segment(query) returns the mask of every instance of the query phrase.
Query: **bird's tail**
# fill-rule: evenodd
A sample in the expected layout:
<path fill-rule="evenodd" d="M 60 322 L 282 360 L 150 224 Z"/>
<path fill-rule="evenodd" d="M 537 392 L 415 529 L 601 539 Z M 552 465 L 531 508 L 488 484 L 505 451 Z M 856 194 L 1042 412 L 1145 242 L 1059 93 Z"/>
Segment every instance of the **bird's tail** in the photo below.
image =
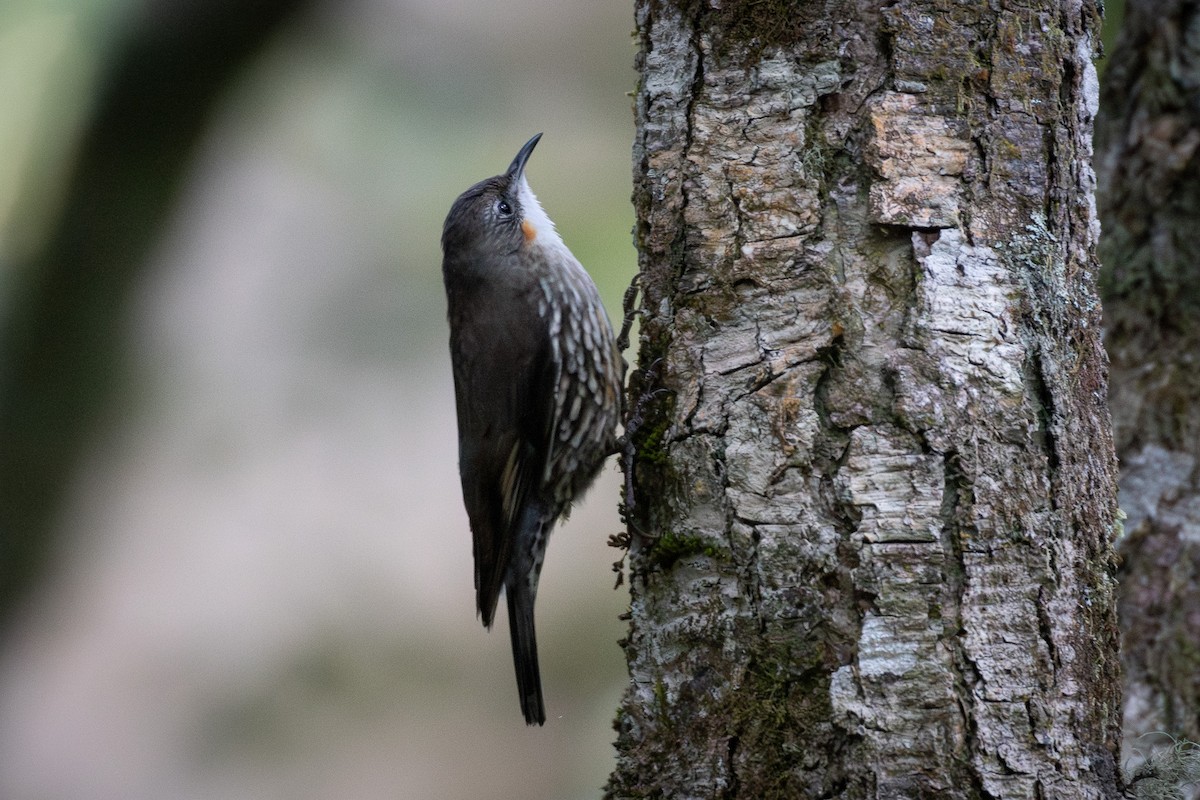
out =
<path fill-rule="evenodd" d="M 523 575 L 511 577 L 505 586 L 515 671 L 518 685 L 521 707 L 528 725 L 543 725 L 545 716 L 538 660 L 534 622 L 534 603 L 537 586 Z"/>
<path fill-rule="evenodd" d="M 505 590 L 514 663 L 521 707 L 528 725 L 543 724 L 545 717 L 535 633 L 534 610 L 541 565 L 544 557 L 549 531 L 554 519 L 536 502 L 528 505 L 523 511 L 505 577 Z"/>

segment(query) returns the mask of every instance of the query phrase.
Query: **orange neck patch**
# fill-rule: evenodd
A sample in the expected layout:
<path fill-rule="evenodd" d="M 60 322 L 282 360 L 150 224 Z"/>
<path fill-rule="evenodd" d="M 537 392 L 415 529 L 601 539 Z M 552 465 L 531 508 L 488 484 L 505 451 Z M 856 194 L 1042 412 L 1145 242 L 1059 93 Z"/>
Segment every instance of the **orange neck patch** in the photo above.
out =
<path fill-rule="evenodd" d="M 532 242 L 536 237 L 536 229 L 531 221 L 526 219 L 521 222 L 521 229 L 526 242 Z"/>

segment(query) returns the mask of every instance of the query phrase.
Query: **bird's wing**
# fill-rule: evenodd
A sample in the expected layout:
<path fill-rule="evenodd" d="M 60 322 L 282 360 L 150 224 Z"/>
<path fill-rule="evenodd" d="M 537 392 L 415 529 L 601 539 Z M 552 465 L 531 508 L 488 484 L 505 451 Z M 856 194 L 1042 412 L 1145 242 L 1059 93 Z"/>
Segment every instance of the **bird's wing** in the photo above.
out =
<path fill-rule="evenodd" d="M 559 484 L 554 487 L 557 513 L 566 511 L 580 489 L 579 481 L 582 477 L 585 488 L 595 474 L 597 454 L 602 458 L 612 446 L 621 405 L 620 357 L 613 340 L 613 334 L 596 289 L 576 262 L 577 269 L 584 277 L 570 289 L 577 294 L 570 306 L 575 312 L 562 315 L 559 335 L 560 365 L 555 378 L 553 421 L 543 480 L 549 483 L 553 476 L 559 476 Z"/>
<path fill-rule="evenodd" d="M 514 331 L 508 336 L 497 336 L 504 326 L 488 326 L 489 311 L 481 310 L 474 320 L 480 335 L 452 343 L 459 436 L 459 458 L 464 500 L 473 535 L 477 605 L 485 625 L 491 625 L 518 528 L 523 522 L 523 511 L 539 491 L 549 433 L 557 371 L 547 337 L 527 335 L 528 342 L 513 341 Z"/>

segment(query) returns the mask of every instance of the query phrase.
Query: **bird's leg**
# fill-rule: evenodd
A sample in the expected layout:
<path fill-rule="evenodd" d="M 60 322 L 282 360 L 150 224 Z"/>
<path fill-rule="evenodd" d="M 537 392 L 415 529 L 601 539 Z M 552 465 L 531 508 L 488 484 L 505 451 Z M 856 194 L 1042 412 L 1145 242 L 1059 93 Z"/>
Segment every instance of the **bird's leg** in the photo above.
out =
<path fill-rule="evenodd" d="M 652 541 L 658 539 L 658 534 L 643 530 L 636 521 L 637 502 L 634 478 L 637 450 L 634 440 L 639 430 L 646 420 L 646 409 L 652 401 L 670 390 L 665 387 L 640 394 L 634 408 L 625 421 L 624 434 L 617 439 L 615 454 L 620 455 L 621 467 L 625 479 L 624 500 L 619 508 L 627 529 L 609 537 L 608 545 L 624 551 L 621 558 L 613 564 L 613 571 L 618 573 L 614 589 L 622 585 L 624 578 L 623 569 L 626 555 L 636 536 L 639 541 Z M 661 358 L 651 365 L 651 370 L 657 370 L 661 362 Z"/>
<path fill-rule="evenodd" d="M 630 345 L 629 339 L 633 323 L 642 312 L 635 306 L 640 290 L 641 272 L 633 274 L 630 284 L 624 292 L 622 304 L 623 317 L 622 324 L 616 339 L 618 349 L 622 354 Z"/>
<path fill-rule="evenodd" d="M 656 539 L 656 535 L 642 530 L 636 520 L 637 501 L 634 478 L 637 450 L 634 440 L 645 420 L 648 407 L 653 400 L 668 390 L 662 388 L 641 393 L 624 419 L 624 432 L 616 441 L 612 454 L 618 455 L 625 481 L 624 490 L 624 500 L 621 505 L 621 517 L 627 529 L 609 537 L 608 545 L 624 551 L 621 558 L 613 563 L 613 570 L 617 575 L 615 589 L 624 583 L 624 565 L 626 556 L 635 536 L 644 541 Z M 641 272 L 634 275 L 623 296 L 622 306 L 623 314 L 622 324 L 616 339 L 617 348 L 623 354 L 629 348 L 632 325 L 645 312 L 636 306 L 641 289 Z M 639 371 L 643 377 L 661 372 L 662 358 L 655 360 L 647 369 Z M 628 365 L 622 354 L 623 379 L 628 371 Z M 630 386 L 626 385 L 626 390 L 628 398 Z"/>
<path fill-rule="evenodd" d="M 644 312 L 636 306 L 641 287 L 641 273 L 637 272 L 633 276 L 623 295 L 622 304 L 623 317 L 621 326 L 615 340 L 616 346 L 621 358 L 621 377 L 622 385 L 628 388 L 626 379 L 629 372 L 629 363 L 625 356 L 625 352 L 629 349 L 631 330 L 634 323 L 638 317 Z"/>

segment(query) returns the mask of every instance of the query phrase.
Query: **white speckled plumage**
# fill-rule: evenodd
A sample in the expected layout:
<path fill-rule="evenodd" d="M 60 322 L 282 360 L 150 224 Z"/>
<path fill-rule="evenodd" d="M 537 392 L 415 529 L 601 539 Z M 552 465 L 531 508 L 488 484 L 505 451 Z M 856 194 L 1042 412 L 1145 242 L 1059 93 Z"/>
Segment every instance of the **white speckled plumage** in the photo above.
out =
<path fill-rule="evenodd" d="M 501 590 L 506 594 L 521 704 L 527 723 L 542 723 L 544 716 L 533 623 L 533 606 L 546 544 L 553 526 L 585 492 L 613 448 L 620 414 L 621 382 L 620 358 L 606 313 L 592 279 L 567 248 L 524 177 L 524 165 L 538 137 L 526 144 L 506 173 L 476 184 L 457 198 L 443 229 L 443 271 L 448 299 L 459 428 L 460 472 L 474 543 L 477 602 L 484 624 L 490 627 Z"/>

